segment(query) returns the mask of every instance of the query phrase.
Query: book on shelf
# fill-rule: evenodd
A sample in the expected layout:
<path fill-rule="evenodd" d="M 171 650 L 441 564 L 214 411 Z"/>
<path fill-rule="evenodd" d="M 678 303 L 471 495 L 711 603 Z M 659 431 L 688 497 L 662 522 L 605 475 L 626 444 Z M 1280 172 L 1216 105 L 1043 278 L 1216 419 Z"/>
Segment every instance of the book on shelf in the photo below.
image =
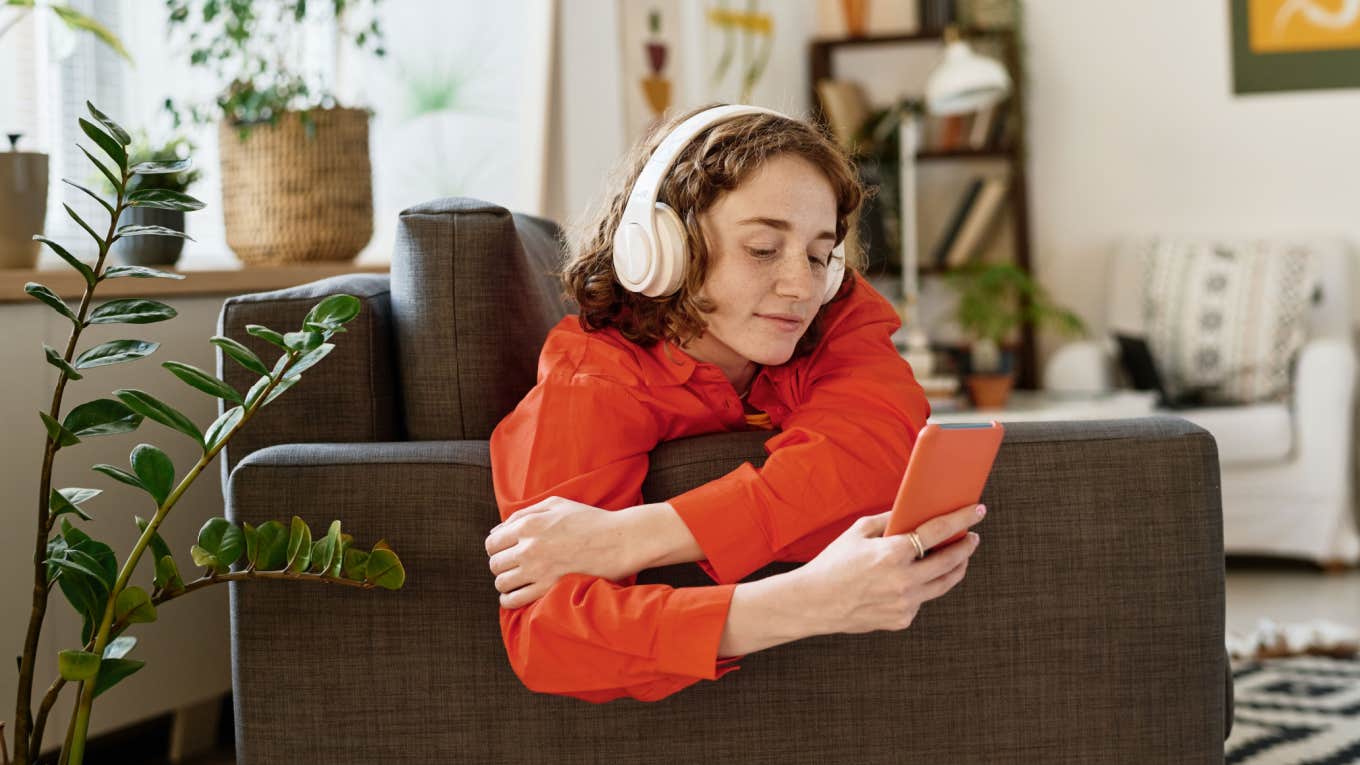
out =
<path fill-rule="evenodd" d="M 994 127 L 1005 107 L 1005 101 L 982 108 L 975 113 L 971 122 L 968 141 L 969 147 L 975 150 L 983 150 L 991 148 L 995 145 L 991 140 Z"/>
<path fill-rule="evenodd" d="M 946 255 L 950 250 L 962 227 L 964 222 L 984 185 L 983 177 L 977 177 L 970 182 L 943 231 L 931 252 L 929 263 L 939 268 L 943 268 L 946 264 Z"/>
<path fill-rule="evenodd" d="M 1003 176 L 989 177 L 977 193 L 957 233 L 953 238 L 944 257 L 943 267 L 954 268 L 961 266 L 973 259 L 985 242 L 986 235 L 990 232 L 1009 189 L 1009 179 Z"/>

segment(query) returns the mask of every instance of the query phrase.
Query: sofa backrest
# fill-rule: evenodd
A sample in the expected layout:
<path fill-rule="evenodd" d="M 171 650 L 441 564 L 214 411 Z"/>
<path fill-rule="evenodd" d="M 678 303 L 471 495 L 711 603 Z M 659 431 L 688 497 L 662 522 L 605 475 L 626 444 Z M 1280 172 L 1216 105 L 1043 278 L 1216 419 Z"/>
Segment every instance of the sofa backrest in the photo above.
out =
<path fill-rule="evenodd" d="M 497 423 L 521 400 L 536 381 L 537 356 L 550 328 L 575 308 L 563 299 L 554 271 L 560 266 L 561 230 L 549 220 L 511 212 L 494 204 L 470 198 L 443 198 L 412 207 L 400 213 L 391 271 L 391 303 L 406 436 L 412 440 L 486 440 Z"/>
<path fill-rule="evenodd" d="M 1313 304 L 1308 316 L 1308 336 L 1312 338 L 1332 336 L 1350 341 L 1352 334 L 1352 291 L 1355 253 L 1348 241 L 1338 238 L 1312 237 L 1293 240 L 1308 247 L 1313 254 L 1313 270 L 1316 287 L 1320 289 L 1319 300 Z M 1110 331 L 1142 335 L 1145 328 L 1142 307 L 1143 264 L 1141 258 L 1150 240 L 1146 236 L 1120 240 L 1113 249 L 1107 284 L 1107 325 Z M 1222 239 L 1230 243 L 1235 240 Z"/>

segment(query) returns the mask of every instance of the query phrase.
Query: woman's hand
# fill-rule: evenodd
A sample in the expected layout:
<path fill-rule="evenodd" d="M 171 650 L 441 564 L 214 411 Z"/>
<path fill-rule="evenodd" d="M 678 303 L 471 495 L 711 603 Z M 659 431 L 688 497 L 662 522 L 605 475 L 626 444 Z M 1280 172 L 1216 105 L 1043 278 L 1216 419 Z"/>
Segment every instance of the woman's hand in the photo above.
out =
<path fill-rule="evenodd" d="M 611 511 L 558 497 L 551 497 L 534 505 L 520 509 L 490 531 L 485 544 L 502 607 L 518 608 L 536 601 L 565 573 L 580 573 L 617 581 L 636 572 L 628 553 L 633 548 L 628 542 L 624 511 Z"/>
<path fill-rule="evenodd" d="M 820 634 L 847 633 L 905 629 L 912 623 L 922 603 L 940 597 L 963 579 L 969 560 L 981 539 L 973 532 L 957 542 L 937 550 L 930 549 L 981 520 L 974 504 L 923 523 L 916 531 L 928 556 L 916 561 L 916 548 L 905 533 L 883 538 L 890 512 L 862 517 L 811 561 L 792 573 L 802 580 L 817 610 L 824 614 Z"/>

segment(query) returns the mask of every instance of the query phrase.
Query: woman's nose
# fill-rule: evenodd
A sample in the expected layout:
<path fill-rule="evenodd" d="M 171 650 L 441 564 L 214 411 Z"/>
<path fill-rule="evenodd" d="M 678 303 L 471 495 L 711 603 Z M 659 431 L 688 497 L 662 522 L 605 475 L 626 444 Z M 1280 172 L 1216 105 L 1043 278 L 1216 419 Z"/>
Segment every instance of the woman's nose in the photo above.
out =
<path fill-rule="evenodd" d="M 777 291 L 781 294 L 797 300 L 809 299 L 815 288 L 817 278 L 808 259 L 797 254 L 785 258 L 780 270 Z"/>

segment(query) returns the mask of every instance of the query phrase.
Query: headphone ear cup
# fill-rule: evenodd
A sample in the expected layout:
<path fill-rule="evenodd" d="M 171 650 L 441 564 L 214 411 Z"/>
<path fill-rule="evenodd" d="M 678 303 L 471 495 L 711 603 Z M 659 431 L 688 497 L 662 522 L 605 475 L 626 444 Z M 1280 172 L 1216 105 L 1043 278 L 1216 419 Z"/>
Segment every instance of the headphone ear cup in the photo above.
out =
<path fill-rule="evenodd" d="M 684 280 L 688 263 L 685 228 L 678 214 L 667 204 L 660 202 L 655 204 L 654 225 L 658 246 L 656 254 L 655 277 L 651 282 L 656 290 L 646 293 L 654 297 L 671 295 L 678 290 Z"/>
<path fill-rule="evenodd" d="M 833 248 L 828 264 L 828 275 L 826 289 L 821 301 L 823 305 L 830 302 L 838 292 L 844 278 L 845 270 L 845 260 L 844 243 Z"/>

